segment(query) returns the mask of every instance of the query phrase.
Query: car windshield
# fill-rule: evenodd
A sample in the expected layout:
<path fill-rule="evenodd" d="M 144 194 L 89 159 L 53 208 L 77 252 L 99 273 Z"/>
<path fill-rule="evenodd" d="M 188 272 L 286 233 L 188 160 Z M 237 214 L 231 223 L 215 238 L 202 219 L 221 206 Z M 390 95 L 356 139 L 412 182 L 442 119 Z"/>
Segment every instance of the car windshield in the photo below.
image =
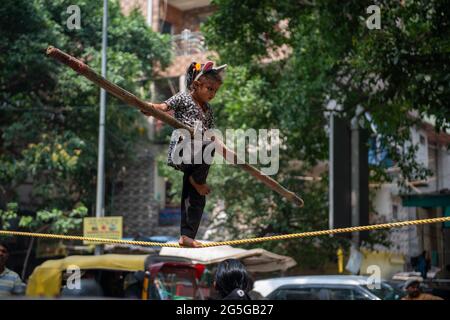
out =
<path fill-rule="evenodd" d="M 378 288 L 375 284 L 372 286 L 367 286 L 366 288 L 372 293 L 378 297 L 383 300 L 397 300 L 401 298 L 401 292 L 385 282 L 381 282 L 380 286 Z"/>

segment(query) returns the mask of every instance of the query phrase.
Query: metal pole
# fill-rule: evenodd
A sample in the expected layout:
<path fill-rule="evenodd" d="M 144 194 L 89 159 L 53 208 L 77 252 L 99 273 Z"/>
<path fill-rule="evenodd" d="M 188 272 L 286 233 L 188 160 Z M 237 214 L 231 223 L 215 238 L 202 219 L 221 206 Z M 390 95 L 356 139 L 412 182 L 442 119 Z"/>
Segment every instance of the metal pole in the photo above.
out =
<path fill-rule="evenodd" d="M 352 212 L 351 216 L 352 226 L 359 226 L 360 224 L 359 218 L 360 210 L 360 187 L 359 178 L 360 172 L 359 151 L 359 147 L 360 131 L 359 127 L 356 116 L 351 122 L 351 188 L 351 204 Z M 356 232 L 352 234 L 352 239 L 355 249 L 359 249 L 360 242 L 359 233 Z"/>
<path fill-rule="evenodd" d="M 329 166 L 328 164 L 329 170 L 329 229 L 334 229 L 335 227 L 334 214 L 335 216 L 334 207 L 334 182 L 335 184 L 334 177 L 335 174 L 334 169 L 334 129 L 335 121 L 334 119 L 335 115 L 331 112 L 330 119 L 330 124 L 329 147 Z"/>
<path fill-rule="evenodd" d="M 99 218 L 104 216 L 104 140 L 105 122 L 106 100 L 106 92 L 102 87 L 100 94 L 100 106 L 99 129 L 98 156 L 97 188 L 96 207 L 96 217 Z M 101 73 L 102 77 L 106 78 L 107 48 L 107 38 L 108 16 L 108 0 L 104 0 L 103 13 L 102 38 L 102 60 Z M 103 245 L 96 245 L 95 251 L 95 255 L 103 254 Z"/>

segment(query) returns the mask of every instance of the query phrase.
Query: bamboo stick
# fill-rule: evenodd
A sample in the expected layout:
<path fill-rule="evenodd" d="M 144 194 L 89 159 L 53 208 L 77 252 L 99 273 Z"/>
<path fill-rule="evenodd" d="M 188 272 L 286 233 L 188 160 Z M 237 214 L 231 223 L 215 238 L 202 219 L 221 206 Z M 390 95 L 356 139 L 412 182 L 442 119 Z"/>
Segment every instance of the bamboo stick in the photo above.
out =
<path fill-rule="evenodd" d="M 47 55 L 70 67 L 79 74 L 82 75 L 120 100 L 141 110 L 145 110 L 154 117 L 177 129 L 184 129 L 189 131 L 191 135 L 194 135 L 194 129 L 185 125 L 168 114 L 154 108 L 151 104 L 140 99 L 136 96 L 104 78 L 98 74 L 86 64 L 53 46 L 49 46 L 46 51 Z M 219 146 L 219 152 L 228 162 L 241 168 L 271 189 L 298 206 L 303 208 L 304 201 L 294 193 L 286 189 L 273 179 L 268 176 L 263 174 L 256 168 L 244 162 L 238 161 L 238 157 L 233 151 L 226 147 L 224 143 L 218 139 L 214 140 Z"/>

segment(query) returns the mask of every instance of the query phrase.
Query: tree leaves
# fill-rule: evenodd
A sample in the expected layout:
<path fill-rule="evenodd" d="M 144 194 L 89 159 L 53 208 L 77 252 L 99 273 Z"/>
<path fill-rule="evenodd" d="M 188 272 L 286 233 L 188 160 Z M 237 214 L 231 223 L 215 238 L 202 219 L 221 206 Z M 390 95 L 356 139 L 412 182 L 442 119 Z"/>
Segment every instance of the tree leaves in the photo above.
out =
<path fill-rule="evenodd" d="M 4 202 L 18 200 L 14 192 L 15 188 L 27 179 L 32 185 L 31 201 L 28 205 L 37 210 L 54 207 L 63 210 L 70 210 L 79 200 L 92 207 L 95 197 L 99 108 L 99 88 L 70 69 L 44 56 L 47 45 L 54 45 L 79 58 L 100 72 L 101 56 L 102 4 L 96 1 L 81 0 L 76 3 L 81 9 L 81 30 L 71 30 L 66 27 L 68 17 L 67 8 L 74 3 L 68 0 L 43 1 L 6 0 L 2 2 L 0 13 L 0 34 L 4 40 L 0 46 L 0 114 L 0 183 Z M 144 17 L 136 12 L 124 17 L 116 0 L 109 3 L 108 56 L 108 78 L 132 92 L 144 92 L 144 99 L 149 98 L 149 84 L 155 62 L 165 67 L 170 61 L 170 42 L 167 37 L 153 32 L 146 24 Z M 108 96 L 106 119 L 106 187 L 117 173 L 114 168 L 124 161 L 133 159 L 133 148 L 142 136 L 139 132 L 144 126 L 144 119 L 137 111 L 127 107 L 113 97 Z"/>
<path fill-rule="evenodd" d="M 308 173 L 311 168 L 328 158 L 328 118 L 331 111 L 349 119 L 354 117 L 358 108 L 364 109 L 359 117 L 365 128 L 375 128 L 383 146 L 401 169 L 404 181 L 430 174 L 415 160 L 415 146 L 405 146 L 411 138 L 409 129 L 426 116 L 435 119 L 437 130 L 449 128 L 450 110 L 449 104 L 450 80 L 448 52 L 450 35 L 448 11 L 444 0 L 399 2 L 378 1 L 381 11 L 381 30 L 371 30 L 366 27 L 366 8 L 374 3 L 369 1 L 332 2 L 328 1 L 301 2 L 285 1 L 240 1 L 216 0 L 217 11 L 203 27 L 209 47 L 218 51 L 222 60 L 230 66 L 225 82 L 217 97 L 218 109 L 216 117 L 222 127 L 239 128 L 279 128 L 285 148 L 280 153 L 280 171 L 275 178 L 289 188 L 299 192 L 306 199 L 306 208 L 297 211 L 275 195 L 254 183 L 245 173 L 234 173 L 230 180 L 231 170 L 224 168 L 210 177 L 220 188 L 219 198 L 224 199 L 229 224 L 238 236 L 245 230 L 250 234 L 286 233 L 327 227 L 327 188 L 325 171 L 320 182 L 301 182 L 292 178 Z M 281 49 L 284 44 L 291 52 L 278 59 L 266 59 L 274 48 Z M 311 246 L 317 248 L 317 241 L 304 240 L 297 242 L 300 248 L 307 247 L 302 254 L 312 253 Z M 327 253 L 332 254 L 336 245 L 322 238 L 319 242 Z M 289 251 L 289 245 L 271 243 L 271 247 Z M 302 163 L 294 170 L 290 170 L 293 161 Z M 378 242 L 383 237 L 375 236 L 371 239 Z M 328 110 L 331 101 L 334 110 Z M 382 179 L 380 173 L 372 176 Z M 414 111 L 418 117 L 411 116 Z"/>
<path fill-rule="evenodd" d="M 5 230 L 10 229 L 12 220 L 19 219 L 18 226 L 32 231 L 37 231 L 47 226 L 46 230 L 56 234 L 66 234 L 73 231 L 77 231 L 82 227 L 83 217 L 87 216 L 88 210 L 83 204 L 79 203 L 70 211 L 64 211 L 57 209 L 45 210 L 39 210 L 35 216 L 23 215 L 19 217 L 18 212 L 18 203 L 7 203 L 7 210 L 0 210 L 0 227 Z"/>

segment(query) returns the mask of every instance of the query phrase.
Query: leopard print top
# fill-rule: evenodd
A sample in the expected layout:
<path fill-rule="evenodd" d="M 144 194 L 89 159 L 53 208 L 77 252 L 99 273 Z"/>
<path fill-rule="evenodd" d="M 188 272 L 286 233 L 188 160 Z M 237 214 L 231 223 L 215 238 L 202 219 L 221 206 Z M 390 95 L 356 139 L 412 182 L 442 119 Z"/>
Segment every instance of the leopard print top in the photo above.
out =
<path fill-rule="evenodd" d="M 214 119 L 211 106 L 207 103 L 206 104 L 207 111 L 205 112 L 201 109 L 193 99 L 189 92 L 180 92 L 165 101 L 168 107 L 168 111 L 173 110 L 175 119 L 190 127 L 194 128 L 196 122 L 201 122 L 202 126 L 202 131 L 205 132 L 206 130 L 214 128 Z M 176 129 L 172 133 L 168 151 L 167 164 L 176 168 L 177 168 L 173 163 L 173 153 L 180 138 L 180 134 Z"/>

